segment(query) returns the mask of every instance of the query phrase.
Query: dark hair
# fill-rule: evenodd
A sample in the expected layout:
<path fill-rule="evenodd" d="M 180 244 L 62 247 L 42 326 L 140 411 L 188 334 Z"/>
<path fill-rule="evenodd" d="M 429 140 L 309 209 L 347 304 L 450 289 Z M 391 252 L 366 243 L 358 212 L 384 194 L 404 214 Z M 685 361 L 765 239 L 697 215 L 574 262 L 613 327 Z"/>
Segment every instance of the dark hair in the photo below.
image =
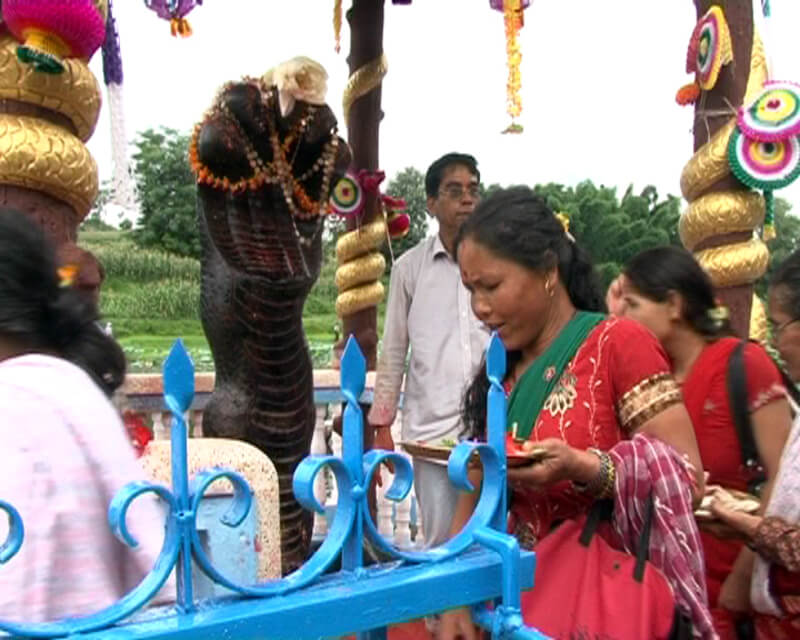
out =
<path fill-rule="evenodd" d="M 623 270 L 625 276 L 642 296 L 656 302 L 665 302 L 670 292 L 676 292 L 682 297 L 684 304 L 682 311 L 684 321 L 696 332 L 707 338 L 713 339 L 733 334 L 728 320 L 720 318 L 715 319 L 710 312 L 717 306 L 715 299 L 713 286 L 709 276 L 689 252 L 681 248 L 673 246 L 665 246 L 642 251 L 629 261 Z"/>
<path fill-rule="evenodd" d="M 480 181 L 480 173 L 477 167 L 477 161 L 472 155 L 452 152 L 444 155 L 431 164 L 428 169 L 425 176 L 425 188 L 427 197 L 436 197 L 438 193 L 445 171 L 451 167 L 456 166 L 463 166 Z"/>
<path fill-rule="evenodd" d="M 800 318 L 800 249 L 793 253 L 779 265 L 769 279 L 769 287 L 774 290 L 780 288 L 781 290 L 778 295 L 782 307 L 785 312 L 793 318 Z"/>
<path fill-rule="evenodd" d="M 545 200 L 527 187 L 514 187 L 497 191 L 479 203 L 473 214 L 466 219 L 460 228 L 455 241 L 455 254 L 462 241 L 468 237 L 498 256 L 516 263 L 532 271 L 540 272 L 557 267 L 558 275 L 576 309 L 586 311 L 605 311 L 605 303 L 594 268 L 586 252 L 570 237 Z M 485 431 L 486 395 L 489 385 L 483 365 L 465 393 L 462 411 L 465 427 L 471 437 L 482 437 Z M 518 352 L 509 352 L 507 360 L 509 370 L 517 363 L 522 355 Z"/>
<path fill-rule="evenodd" d="M 8 338 L 27 351 L 53 353 L 83 368 L 109 396 L 123 383 L 125 372 L 125 358 L 120 346 L 97 324 L 98 312 L 90 297 L 70 286 L 61 287 L 57 272 L 55 251 L 39 227 L 23 213 L 9 208 L 0 208 L 0 335 Z"/>

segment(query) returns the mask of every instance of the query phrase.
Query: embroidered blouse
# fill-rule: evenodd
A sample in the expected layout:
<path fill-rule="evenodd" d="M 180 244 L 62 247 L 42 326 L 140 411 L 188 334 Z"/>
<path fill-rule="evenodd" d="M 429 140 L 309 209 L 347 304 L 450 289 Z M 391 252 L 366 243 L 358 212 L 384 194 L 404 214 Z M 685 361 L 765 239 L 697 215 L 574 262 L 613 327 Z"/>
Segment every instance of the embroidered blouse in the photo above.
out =
<path fill-rule="evenodd" d="M 671 374 L 667 356 L 654 336 L 640 324 L 626 318 L 610 317 L 596 326 L 564 371 L 559 382 L 547 400 L 535 423 L 529 439 L 536 441 L 552 438 L 560 438 L 575 448 L 584 449 L 593 447 L 606 451 L 622 440 L 628 438 L 648 420 L 681 400 L 680 391 Z M 524 546 L 530 547 L 559 521 L 575 516 L 587 508 L 590 499 L 565 482 L 541 490 L 527 489 L 514 491 L 511 502 L 511 527 Z"/>

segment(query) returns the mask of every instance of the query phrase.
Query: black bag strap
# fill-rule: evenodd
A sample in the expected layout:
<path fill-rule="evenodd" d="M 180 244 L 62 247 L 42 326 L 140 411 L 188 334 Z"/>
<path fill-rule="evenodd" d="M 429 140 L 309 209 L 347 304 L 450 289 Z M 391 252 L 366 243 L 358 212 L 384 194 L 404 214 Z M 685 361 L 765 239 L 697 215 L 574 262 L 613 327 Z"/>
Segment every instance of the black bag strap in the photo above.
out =
<path fill-rule="evenodd" d="M 633 576 L 636 581 L 641 583 L 643 579 L 646 564 L 649 557 L 649 547 L 652 528 L 652 522 L 654 515 L 654 499 L 651 492 L 648 498 L 645 510 L 645 515 L 642 530 L 636 551 L 636 562 Z"/>
<path fill-rule="evenodd" d="M 613 511 L 613 500 L 600 500 L 594 502 L 589 512 L 583 529 L 579 538 L 580 545 L 588 547 L 601 521 L 610 521 Z"/>
<path fill-rule="evenodd" d="M 645 507 L 645 516 L 635 555 L 636 559 L 633 576 L 638 583 L 643 580 L 646 564 L 649 558 L 649 549 L 654 513 L 654 499 L 651 493 Z M 601 500 L 594 503 L 589 512 L 583 529 L 579 538 L 580 544 L 584 546 L 589 545 L 601 521 L 610 521 L 613 511 L 613 500 Z"/>
<path fill-rule="evenodd" d="M 748 407 L 748 399 L 746 373 L 744 358 L 744 349 L 749 341 L 741 340 L 729 357 L 727 372 L 727 385 L 730 409 L 736 430 L 741 452 L 742 461 L 746 468 L 750 468 L 759 465 L 758 452 L 754 438 L 752 424 Z"/>

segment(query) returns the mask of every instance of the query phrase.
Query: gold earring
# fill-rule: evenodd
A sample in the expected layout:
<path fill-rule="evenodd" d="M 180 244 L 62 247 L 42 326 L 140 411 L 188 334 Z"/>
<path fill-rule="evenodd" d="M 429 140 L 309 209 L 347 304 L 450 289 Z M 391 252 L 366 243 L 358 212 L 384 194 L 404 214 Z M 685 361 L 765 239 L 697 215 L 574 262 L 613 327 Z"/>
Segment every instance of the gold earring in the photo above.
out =
<path fill-rule="evenodd" d="M 547 280 L 545 283 L 544 287 L 546 292 L 548 296 L 552 298 L 554 294 L 554 289 L 552 285 L 551 281 Z"/>

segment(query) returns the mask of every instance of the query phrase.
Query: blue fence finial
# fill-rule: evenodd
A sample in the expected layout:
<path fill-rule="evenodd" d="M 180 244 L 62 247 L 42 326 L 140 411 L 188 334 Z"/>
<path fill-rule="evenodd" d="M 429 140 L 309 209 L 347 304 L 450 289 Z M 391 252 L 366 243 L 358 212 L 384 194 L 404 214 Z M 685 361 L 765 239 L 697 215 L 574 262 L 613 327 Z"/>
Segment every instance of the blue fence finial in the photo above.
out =
<path fill-rule="evenodd" d="M 176 406 L 169 406 L 170 410 L 174 413 L 178 412 L 182 414 L 189 409 L 193 400 L 195 391 L 194 374 L 194 365 L 180 338 L 174 342 L 168 357 L 163 364 L 163 374 L 164 394 L 168 404 L 171 397 L 174 401 Z"/>

